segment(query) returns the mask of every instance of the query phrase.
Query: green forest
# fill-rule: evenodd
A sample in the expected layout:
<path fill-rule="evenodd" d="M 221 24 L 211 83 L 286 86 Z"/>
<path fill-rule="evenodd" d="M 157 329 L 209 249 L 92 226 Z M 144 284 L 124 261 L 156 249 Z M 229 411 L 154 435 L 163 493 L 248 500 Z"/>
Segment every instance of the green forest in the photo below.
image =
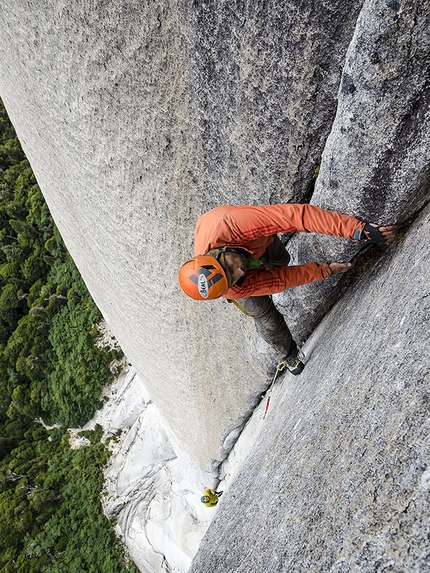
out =
<path fill-rule="evenodd" d="M 109 457 L 107 446 L 101 443 L 102 427 L 83 433 L 91 445 L 70 449 L 68 427 L 81 428 L 100 406 L 101 389 L 114 377 L 108 366 L 120 356 L 120 350 L 99 349 L 96 344 L 101 316 L 82 280 L 59 234 L 4 108 L 0 100 L 0 371 L 1 375 L 0 412 L 0 533 L 2 540 L 0 552 L 0 573 L 84 573 L 137 572 L 136 567 L 125 556 L 123 547 L 113 532 L 113 524 L 104 516 L 100 499 L 103 486 L 102 470 Z"/>

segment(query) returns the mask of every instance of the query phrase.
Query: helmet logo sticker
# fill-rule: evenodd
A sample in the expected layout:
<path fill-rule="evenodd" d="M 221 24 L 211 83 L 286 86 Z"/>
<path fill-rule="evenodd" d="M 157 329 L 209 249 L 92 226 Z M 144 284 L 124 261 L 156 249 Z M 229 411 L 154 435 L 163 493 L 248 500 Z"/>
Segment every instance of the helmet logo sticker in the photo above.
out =
<path fill-rule="evenodd" d="M 189 277 L 190 281 L 197 285 L 198 292 L 201 298 L 204 299 L 215 298 L 211 294 L 211 288 L 217 283 L 225 277 L 221 273 L 217 272 L 216 267 L 211 266 L 209 267 L 200 267 L 197 272 Z"/>
<path fill-rule="evenodd" d="M 207 298 L 209 293 L 209 287 L 208 282 L 204 274 L 200 274 L 198 278 L 198 290 L 200 294 L 203 298 Z"/>

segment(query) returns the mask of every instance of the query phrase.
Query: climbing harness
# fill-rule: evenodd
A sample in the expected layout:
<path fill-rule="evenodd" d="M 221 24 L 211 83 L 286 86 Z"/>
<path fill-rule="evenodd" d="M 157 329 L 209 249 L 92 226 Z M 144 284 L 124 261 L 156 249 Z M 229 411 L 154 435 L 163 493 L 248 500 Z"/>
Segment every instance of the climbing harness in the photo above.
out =
<path fill-rule="evenodd" d="M 264 420 L 268 410 L 270 402 L 272 390 L 275 382 L 280 373 L 285 369 L 287 365 L 285 360 L 283 360 L 278 363 L 276 367 L 276 371 L 273 379 L 269 388 L 267 392 L 267 396 L 264 414 L 262 419 Z"/>

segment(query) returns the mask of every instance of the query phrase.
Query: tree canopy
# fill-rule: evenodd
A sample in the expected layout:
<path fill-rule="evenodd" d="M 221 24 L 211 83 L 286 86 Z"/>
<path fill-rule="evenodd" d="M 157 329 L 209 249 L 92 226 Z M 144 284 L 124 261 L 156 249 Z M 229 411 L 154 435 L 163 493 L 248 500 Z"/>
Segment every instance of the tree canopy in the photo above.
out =
<path fill-rule="evenodd" d="M 111 381 L 113 374 L 108 367 L 121 351 L 97 347 L 98 325 L 101 316 L 74 264 L 55 225 L 1 101 L 0 102 L 0 472 L 0 534 L 2 538 L 0 553 L 0 573 L 53 573 L 88 572 L 121 573 L 138 570 L 127 559 L 108 519 L 103 514 L 100 497 L 103 486 L 103 468 L 109 456 L 106 446 L 100 442 L 102 428 L 85 433 L 91 445 L 75 449 L 70 448 L 68 427 L 79 427 L 85 424 L 100 405 L 101 388 Z"/>

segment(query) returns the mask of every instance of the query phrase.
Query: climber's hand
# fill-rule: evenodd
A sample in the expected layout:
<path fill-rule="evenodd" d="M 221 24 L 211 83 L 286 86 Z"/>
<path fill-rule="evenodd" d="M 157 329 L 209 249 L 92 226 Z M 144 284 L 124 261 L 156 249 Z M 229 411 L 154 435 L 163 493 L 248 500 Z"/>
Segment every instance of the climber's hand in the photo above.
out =
<path fill-rule="evenodd" d="M 379 244 L 387 244 L 393 242 L 397 234 L 397 229 L 395 225 L 383 226 L 379 226 L 378 224 L 370 223 L 366 223 L 362 234 L 362 238 L 364 238 L 374 243 Z"/>
<path fill-rule="evenodd" d="M 382 234 L 384 238 L 386 243 L 390 243 L 393 242 L 397 234 L 397 228 L 394 224 L 389 226 L 383 226 L 379 227 L 379 229 Z"/>
<path fill-rule="evenodd" d="M 332 262 L 329 266 L 332 272 L 332 274 L 340 274 L 345 272 L 349 270 L 353 267 L 353 263 L 349 262 L 348 263 Z"/>

